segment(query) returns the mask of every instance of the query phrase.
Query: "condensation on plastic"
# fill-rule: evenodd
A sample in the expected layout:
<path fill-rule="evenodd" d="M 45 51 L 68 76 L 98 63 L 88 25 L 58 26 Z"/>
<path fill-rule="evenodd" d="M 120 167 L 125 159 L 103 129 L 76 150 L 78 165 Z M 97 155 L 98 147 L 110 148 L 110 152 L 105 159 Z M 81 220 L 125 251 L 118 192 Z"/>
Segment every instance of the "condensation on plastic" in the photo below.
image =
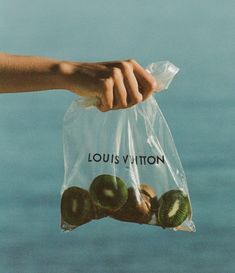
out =
<path fill-rule="evenodd" d="M 156 190 L 158 198 L 167 191 L 174 189 L 179 189 L 185 192 L 188 196 L 190 200 L 186 177 L 169 128 L 167 123 L 154 97 L 152 96 L 146 101 L 127 109 L 111 111 L 103 113 L 94 106 L 98 103 L 96 98 L 86 99 L 88 98 L 79 97 L 74 100 L 67 111 L 64 118 L 64 165 L 65 169 L 64 182 L 61 191 L 61 195 L 65 189 L 71 186 L 78 186 L 88 190 L 93 179 L 98 175 L 108 173 L 122 178 L 128 185 L 138 189 L 138 185 L 142 183 L 148 184 Z M 166 90 L 179 69 L 171 63 L 167 61 L 161 61 L 150 65 L 145 69 L 156 78 L 160 90 Z M 156 156 L 157 154 L 160 158 L 164 154 L 164 165 L 159 160 L 158 164 L 141 164 L 138 160 L 139 156 Z M 192 220 L 192 207 L 190 201 L 191 213 L 187 219 L 178 227 L 173 230 L 195 231 L 195 226 Z M 93 157 L 95 154 L 104 155 L 111 155 L 118 156 L 120 160 L 119 165 L 114 162 L 96 162 Z M 133 163 L 131 160 L 124 162 L 120 159 L 128 155 L 133 159 L 137 155 L 137 162 Z M 154 218 L 148 223 L 155 225 L 155 219 Z M 138 194 L 138 190 L 134 191 Z"/>

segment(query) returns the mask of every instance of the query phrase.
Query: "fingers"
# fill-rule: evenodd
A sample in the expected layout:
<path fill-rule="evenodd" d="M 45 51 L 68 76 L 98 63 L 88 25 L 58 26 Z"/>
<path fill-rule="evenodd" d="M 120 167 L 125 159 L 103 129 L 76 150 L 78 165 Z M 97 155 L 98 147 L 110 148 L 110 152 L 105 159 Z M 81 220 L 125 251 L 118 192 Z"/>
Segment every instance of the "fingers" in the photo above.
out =
<path fill-rule="evenodd" d="M 100 111 L 105 112 L 111 110 L 113 107 L 113 98 L 114 100 L 113 93 L 113 89 L 114 83 L 112 79 L 110 78 L 109 78 L 103 81 L 103 91 L 101 97 L 100 96 L 101 101 L 100 105 L 97 106 Z"/>
<path fill-rule="evenodd" d="M 129 61 L 113 62 L 107 63 L 107 66 L 111 69 L 111 74 L 109 78 L 103 79 L 103 89 L 101 93 L 101 104 L 97 107 L 103 112 L 111 110 L 126 108 L 130 107 L 145 100 L 157 89 L 157 85 L 155 79 L 139 65 L 136 61 L 132 60 L 127 60 Z"/>
<path fill-rule="evenodd" d="M 143 96 L 143 101 L 147 99 L 148 97 L 152 95 L 153 92 L 158 90 L 157 82 L 156 82 L 155 78 L 142 67 L 136 62 L 137 61 L 132 60 L 134 73 L 139 84 L 139 89 Z"/>
<path fill-rule="evenodd" d="M 127 97 L 128 107 L 130 107 L 136 104 L 141 102 L 143 100 L 143 96 L 140 92 L 139 84 L 138 83 L 133 71 L 133 68 L 130 66 L 125 65 L 123 69 L 124 75 L 124 80 L 127 91 Z"/>
<path fill-rule="evenodd" d="M 123 80 L 123 76 L 120 70 L 119 69 L 115 72 L 117 73 L 114 88 L 114 109 L 128 108 L 127 95 L 128 91 L 127 93 L 126 87 Z"/>

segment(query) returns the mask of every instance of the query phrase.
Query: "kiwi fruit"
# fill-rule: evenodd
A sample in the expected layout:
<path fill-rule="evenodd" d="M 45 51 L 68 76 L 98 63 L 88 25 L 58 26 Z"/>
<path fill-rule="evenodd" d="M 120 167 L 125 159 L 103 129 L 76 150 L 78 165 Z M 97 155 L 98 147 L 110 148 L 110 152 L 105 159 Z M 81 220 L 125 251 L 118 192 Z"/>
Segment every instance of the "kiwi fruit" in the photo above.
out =
<path fill-rule="evenodd" d="M 141 224 L 148 224 L 152 217 L 151 206 L 151 198 L 156 195 L 154 189 L 149 186 L 145 184 L 140 184 L 139 188 L 140 200 L 137 199 L 135 189 L 132 187 L 128 188 L 128 199 L 127 201 L 122 208 L 112 214 L 111 217 L 112 217 L 118 220 L 130 222 L 133 222 Z"/>
<path fill-rule="evenodd" d="M 155 197 L 156 196 L 156 192 L 155 191 L 150 185 L 146 184 L 140 184 L 139 188 L 141 193 L 142 193 L 150 197 L 151 198 Z"/>
<path fill-rule="evenodd" d="M 64 191 L 61 200 L 61 213 L 62 221 L 64 221 L 69 224 L 74 226 L 78 226 L 86 223 L 93 219 L 93 210 L 91 200 L 89 194 L 89 192 L 81 188 L 73 186 L 69 188 Z"/>
<path fill-rule="evenodd" d="M 182 190 L 170 190 L 162 195 L 160 199 L 158 201 L 156 215 L 157 226 L 158 225 L 162 226 L 163 228 L 168 227 L 176 227 L 183 223 L 185 219 L 186 219 L 190 212 L 190 205 L 188 197 Z"/>
<path fill-rule="evenodd" d="M 91 184 L 89 191 L 93 204 L 99 208 L 100 208 L 107 211 L 116 211 L 122 207 L 126 202 L 128 197 L 128 190 L 126 186 L 124 181 L 118 177 L 107 174 L 103 174 L 96 177 Z"/>

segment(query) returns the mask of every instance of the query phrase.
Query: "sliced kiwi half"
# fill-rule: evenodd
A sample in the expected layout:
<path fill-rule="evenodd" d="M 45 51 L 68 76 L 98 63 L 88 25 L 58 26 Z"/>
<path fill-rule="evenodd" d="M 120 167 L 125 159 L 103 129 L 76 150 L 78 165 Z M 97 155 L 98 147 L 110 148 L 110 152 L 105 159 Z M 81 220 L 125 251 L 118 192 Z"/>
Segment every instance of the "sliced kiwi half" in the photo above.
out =
<path fill-rule="evenodd" d="M 128 190 L 126 185 L 124 181 L 118 177 L 107 174 L 103 174 L 96 177 L 91 184 L 89 191 L 93 203 L 98 207 L 108 211 L 115 211 L 119 209 L 126 203 L 128 196 Z"/>
<path fill-rule="evenodd" d="M 92 205 L 91 200 L 89 194 L 89 192 L 81 188 L 73 186 L 69 188 L 64 191 L 61 200 L 61 214 L 62 220 L 71 225 L 78 226 L 88 222 L 92 219 L 93 215 Z"/>
<path fill-rule="evenodd" d="M 156 214 L 157 221 L 157 225 L 159 225 L 163 227 L 163 228 L 168 227 L 176 227 L 182 224 L 189 214 L 190 212 L 190 205 L 188 197 L 186 193 L 181 190 L 170 190 L 162 195 L 158 202 Z"/>

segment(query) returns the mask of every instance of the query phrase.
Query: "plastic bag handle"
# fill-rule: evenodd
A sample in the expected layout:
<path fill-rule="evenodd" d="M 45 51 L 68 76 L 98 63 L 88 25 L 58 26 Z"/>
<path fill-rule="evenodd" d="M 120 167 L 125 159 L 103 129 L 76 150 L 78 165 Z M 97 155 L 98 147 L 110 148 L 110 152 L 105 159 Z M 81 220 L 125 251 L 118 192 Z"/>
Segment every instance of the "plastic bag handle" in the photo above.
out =
<path fill-rule="evenodd" d="M 150 73 L 156 80 L 158 84 L 158 92 L 167 89 L 175 76 L 178 72 L 179 68 L 175 66 L 175 65 L 168 61 L 159 61 L 149 65 L 146 67 L 146 71 Z M 77 98 L 77 103 L 79 107 L 84 108 L 89 108 L 94 107 L 98 104 L 100 99 L 97 97 L 81 97 L 79 96 L 78 100 Z"/>

